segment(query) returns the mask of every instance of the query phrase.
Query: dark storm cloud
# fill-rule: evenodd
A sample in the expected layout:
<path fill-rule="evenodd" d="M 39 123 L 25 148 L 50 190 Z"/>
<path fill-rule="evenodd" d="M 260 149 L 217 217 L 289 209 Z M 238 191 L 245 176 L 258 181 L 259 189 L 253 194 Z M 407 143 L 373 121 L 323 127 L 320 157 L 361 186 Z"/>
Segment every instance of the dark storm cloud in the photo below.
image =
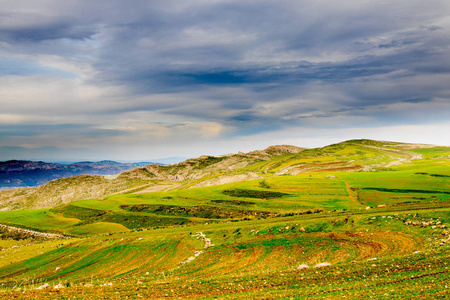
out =
<path fill-rule="evenodd" d="M 34 43 L 49 40 L 62 39 L 83 40 L 91 38 L 95 31 L 90 28 L 85 28 L 82 24 L 78 25 L 75 25 L 69 22 L 63 21 L 51 23 L 52 24 L 38 25 L 37 27 L 29 28 L 0 29 L 0 36 L 2 40 L 11 43 L 18 43 L 25 42 Z"/>
<path fill-rule="evenodd" d="M 404 102 L 413 103 L 418 103 L 431 101 L 431 99 L 419 98 L 415 98 L 413 99 L 409 99 L 403 100 Z"/>
<path fill-rule="evenodd" d="M 176 0 L 154 1 L 20 1 L 0 0 L 0 40 L 1 74 L 9 78 L 0 87 L 3 94 L 0 131 L 3 137 L 12 140 L 16 136 L 65 133 L 69 136 L 82 136 L 90 139 L 123 136 L 132 131 L 145 135 L 149 128 L 158 128 L 161 136 L 181 128 L 165 124 L 204 124 L 195 128 L 225 136 L 249 135 L 298 127 L 328 127 L 400 125 L 418 122 L 436 122 L 449 119 L 450 39 L 450 3 L 444 0 L 379 2 L 373 1 L 264 1 Z"/>

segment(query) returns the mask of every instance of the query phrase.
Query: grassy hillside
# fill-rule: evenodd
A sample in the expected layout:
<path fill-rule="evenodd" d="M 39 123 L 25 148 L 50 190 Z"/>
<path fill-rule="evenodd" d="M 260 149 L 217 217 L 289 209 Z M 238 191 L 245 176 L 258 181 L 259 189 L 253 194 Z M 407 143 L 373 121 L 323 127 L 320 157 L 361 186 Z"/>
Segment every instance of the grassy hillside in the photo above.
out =
<path fill-rule="evenodd" d="M 447 148 L 365 140 L 353 140 L 321 148 L 307 149 L 290 146 L 273 146 L 261 151 L 233 154 L 219 157 L 205 156 L 195 159 L 190 159 L 180 163 L 168 166 L 150 165 L 122 173 L 116 178 L 108 180 L 100 176 L 78 176 L 52 181 L 41 187 L 30 189 L 17 189 L 0 192 L 0 210 L 11 210 L 52 207 L 58 205 L 81 200 L 102 198 L 117 193 L 151 192 L 165 190 L 190 188 L 219 185 L 228 183 L 259 179 L 281 175 L 296 175 L 306 173 L 344 171 L 380 171 L 389 170 L 394 166 L 406 164 L 414 160 L 425 158 L 432 160 L 431 156 L 436 155 L 440 157 L 448 156 Z"/>
<path fill-rule="evenodd" d="M 5 230 L 0 233 L 0 281 L 4 298 L 80 299 L 111 298 L 169 298 L 222 299 L 251 298 L 278 299 L 282 298 L 315 299 L 372 297 L 377 298 L 449 297 L 447 283 L 449 278 L 450 175 L 449 160 L 450 148 L 361 140 L 355 140 L 315 149 L 304 149 L 277 146 L 261 151 L 216 158 L 204 157 L 170 166 L 149 166 L 124 173 L 115 180 L 128 183 L 113 191 L 103 193 L 98 197 L 81 197 L 75 202 L 61 202 L 48 208 L 0 212 L 0 224 L 38 231 L 65 234 L 65 239 L 36 238 Z M 242 174 L 256 174 L 239 181 L 228 180 Z M 85 181 L 78 178 L 74 187 Z M 104 178 L 94 184 L 103 185 Z"/>

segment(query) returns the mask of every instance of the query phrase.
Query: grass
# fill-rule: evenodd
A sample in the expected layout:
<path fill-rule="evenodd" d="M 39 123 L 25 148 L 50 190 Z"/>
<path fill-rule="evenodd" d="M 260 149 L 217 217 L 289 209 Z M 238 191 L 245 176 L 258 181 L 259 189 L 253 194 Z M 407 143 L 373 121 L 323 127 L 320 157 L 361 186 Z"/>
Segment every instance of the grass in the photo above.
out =
<path fill-rule="evenodd" d="M 249 299 L 301 299 L 372 298 L 377 299 L 448 298 L 450 242 L 446 232 L 450 225 L 450 198 L 448 148 L 441 147 L 425 149 L 403 150 L 392 143 L 359 140 L 291 154 L 281 155 L 267 161 L 259 161 L 245 168 L 262 175 L 259 179 L 198 188 L 181 188 L 163 192 L 142 193 L 130 192 L 110 196 L 104 199 L 79 201 L 49 209 L 0 212 L 0 223 L 44 231 L 62 232 L 73 237 L 65 240 L 37 240 L 27 236 L 4 234 L 0 242 L 0 271 L 1 297 L 5 299 L 24 298 L 55 299 L 140 298 Z M 62 282 L 64 289 L 34 289 L 46 282 L 55 285 Z M 215 164 L 213 159 L 205 157 L 199 167 L 205 169 Z M 366 170 L 341 171 L 354 164 L 371 167 Z M 422 154 L 424 158 L 408 161 L 409 151 Z M 400 159 L 407 159 L 401 164 L 387 168 L 382 166 Z M 287 168 L 297 175 L 280 175 Z M 314 268 L 319 263 L 329 263 L 329 266 Z"/>

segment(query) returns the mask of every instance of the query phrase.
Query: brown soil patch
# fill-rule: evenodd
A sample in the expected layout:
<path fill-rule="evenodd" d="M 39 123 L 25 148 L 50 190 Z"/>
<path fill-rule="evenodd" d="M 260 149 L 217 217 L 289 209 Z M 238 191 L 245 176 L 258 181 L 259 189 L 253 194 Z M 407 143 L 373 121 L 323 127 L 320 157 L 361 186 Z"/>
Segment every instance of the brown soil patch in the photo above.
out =
<path fill-rule="evenodd" d="M 362 169 L 363 167 L 360 165 L 351 165 L 353 166 L 339 167 L 331 168 L 319 169 L 315 169 L 307 171 L 308 172 L 320 172 L 335 171 L 352 170 Z"/>

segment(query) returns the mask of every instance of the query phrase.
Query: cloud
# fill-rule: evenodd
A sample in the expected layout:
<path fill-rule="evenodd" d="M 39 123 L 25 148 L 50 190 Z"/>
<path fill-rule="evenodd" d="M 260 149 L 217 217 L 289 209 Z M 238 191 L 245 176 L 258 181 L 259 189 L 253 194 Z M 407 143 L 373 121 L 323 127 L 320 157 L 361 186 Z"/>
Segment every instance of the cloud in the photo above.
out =
<path fill-rule="evenodd" d="M 120 0 L 100 1 L 22 1 L 0 0 L 1 11 L 0 16 L 0 145 L 39 148 L 45 145 L 78 147 L 123 149 L 134 141 L 141 150 L 178 145 L 197 147 L 188 140 L 199 137 L 198 147 L 230 140 L 274 133 L 286 134 L 287 127 L 301 134 L 305 128 L 323 128 L 332 131 L 342 128 L 381 128 L 387 126 L 409 126 L 444 123 L 450 116 L 450 63 L 448 59 L 450 48 L 450 3 L 444 0 L 383 2 L 361 1 L 280 1 L 212 1 L 198 0 L 134 1 L 130 4 Z"/>

